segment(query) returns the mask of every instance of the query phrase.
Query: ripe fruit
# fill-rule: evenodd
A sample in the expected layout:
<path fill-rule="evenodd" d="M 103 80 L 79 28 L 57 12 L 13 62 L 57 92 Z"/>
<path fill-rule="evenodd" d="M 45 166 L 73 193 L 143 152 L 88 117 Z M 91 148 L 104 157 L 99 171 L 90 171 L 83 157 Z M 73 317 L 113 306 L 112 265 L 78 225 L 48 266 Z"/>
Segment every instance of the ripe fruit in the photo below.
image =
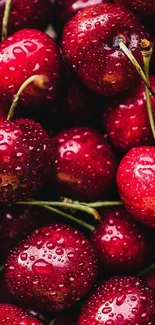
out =
<path fill-rule="evenodd" d="M 132 274 L 148 265 L 153 261 L 154 253 L 154 242 L 151 237 L 150 229 L 145 227 L 138 223 L 133 220 L 123 207 L 118 208 L 104 209 L 100 210 L 100 215 L 102 219 L 101 223 L 97 227 L 93 233 L 91 238 L 91 242 L 94 247 L 96 251 L 99 255 L 101 267 L 101 272 L 106 270 L 109 275 L 109 272 L 113 274 Z"/>
<path fill-rule="evenodd" d="M 85 84 L 93 91 L 106 96 L 111 95 L 115 95 L 121 92 L 134 87 L 139 77 L 137 72 L 127 57 L 119 48 L 119 42 L 120 36 L 134 55 L 141 65 L 142 63 L 142 56 L 139 49 L 139 45 L 142 38 L 146 38 L 148 37 L 138 19 L 126 9 L 120 6 L 113 4 L 103 4 L 99 5 L 95 5 L 82 10 L 67 23 L 64 29 L 62 40 L 62 48 L 64 57 Z"/>
<path fill-rule="evenodd" d="M 0 95 L 0 99 L 8 108 L 11 104 L 14 96 L 20 87 L 26 79 L 33 75 L 39 74 L 47 76 L 49 80 L 48 87 L 47 89 L 39 89 L 33 84 L 26 88 L 20 99 L 20 104 L 28 106 L 37 107 L 45 106 L 54 99 L 56 93 L 56 89 L 60 76 L 60 59 L 59 52 L 54 41 L 47 35 L 41 31 L 30 29 L 24 29 L 15 33 L 0 44 L 0 71 L 1 75 L 0 86 L 1 91 Z"/>
<path fill-rule="evenodd" d="M 6 269 L 6 279 L 9 290 L 20 302 L 33 307 L 41 311 L 59 311 L 74 304 L 91 289 L 96 280 L 98 271 L 98 264 L 95 253 L 88 241 L 82 233 L 68 226 L 59 224 L 55 224 L 44 228 L 43 228 L 34 233 L 13 250 L 8 259 Z"/>
<path fill-rule="evenodd" d="M 78 325 L 143 325 L 147 325 L 145 324 L 153 325 L 155 321 L 155 314 L 153 294 L 152 290 L 143 284 L 142 280 L 132 277 L 113 277 L 103 283 L 90 297 L 81 310 L 81 314 L 79 318 Z"/>
<path fill-rule="evenodd" d="M 154 21 L 155 17 L 155 4 L 154 0 L 141 0 L 143 1 L 137 0 L 114 0 L 115 3 L 122 5 L 133 11 L 135 11 L 136 14 L 142 17 L 147 19 L 148 22 L 150 19 Z"/>
<path fill-rule="evenodd" d="M 56 220 L 52 214 L 52 213 L 45 209 L 40 207 L 24 206 L 12 205 L 14 206 L 6 206 L 1 209 L 0 218 L 0 243 L 1 255 L 0 253 L 1 260 L 5 260 L 8 255 L 11 248 L 30 233 L 34 230 L 40 227 L 51 223 Z"/>
<path fill-rule="evenodd" d="M 120 163 L 117 173 L 117 184 L 120 196 L 126 208 L 131 215 L 139 221 L 151 227 L 155 228 L 155 147 L 151 146 L 144 146 L 131 149 L 123 158 Z"/>
<path fill-rule="evenodd" d="M 134 90 L 129 93 L 122 96 L 118 98 L 108 102 L 104 109 L 102 117 L 102 123 L 105 131 L 109 139 L 115 148 L 123 152 L 128 152 L 131 148 L 143 145 L 148 145 L 153 144 L 153 138 L 148 117 L 146 102 L 145 89 L 142 81 Z M 152 108 L 155 116 L 155 98 L 152 96 L 151 98 Z M 152 88 L 155 88 L 155 77 L 150 77 Z"/>
<path fill-rule="evenodd" d="M 54 160 L 55 162 L 51 169 L 51 179 L 53 184 L 53 178 L 55 178 L 56 186 L 64 196 L 68 196 L 76 199 L 89 200 L 94 200 L 94 198 L 99 197 L 109 189 L 115 176 L 116 168 L 116 159 L 109 146 L 104 139 L 103 135 L 97 131 L 86 127 L 75 127 L 63 131 L 57 135 L 52 140 L 52 146 L 54 153 Z"/>
<path fill-rule="evenodd" d="M 11 34 L 16 31 L 25 28 L 30 28 L 45 29 L 48 23 L 48 19 L 49 13 L 50 4 L 49 0 L 36 0 L 38 1 L 27 0 L 26 2 L 23 0 L 15 0 L 11 2 L 11 9 L 8 26 L 8 33 Z M 0 1 L 0 30 L 2 30 L 2 22 L 6 0 L 2 0 L 4 1 Z"/>
<path fill-rule="evenodd" d="M 41 325 L 43 324 L 34 318 L 28 315 L 25 311 L 20 308 L 13 305 L 4 304 L 0 304 L 0 325 L 21 325 Z"/>
<path fill-rule="evenodd" d="M 40 124 L 32 120 L 24 119 L 17 119 L 12 122 L 4 120 L 0 120 L 0 203 L 10 203 L 24 199 L 27 199 L 29 195 L 35 191 L 42 183 L 46 181 L 49 171 L 51 163 L 51 140 Z"/>
<path fill-rule="evenodd" d="M 54 20 L 58 28 L 63 28 L 64 24 L 76 14 L 76 13 L 84 8 L 89 7 L 93 5 L 113 2 L 112 0 L 84 0 L 80 1 L 72 0 L 66 0 L 62 1 L 60 0 L 56 0 L 54 3 L 53 7 L 54 9 Z"/>

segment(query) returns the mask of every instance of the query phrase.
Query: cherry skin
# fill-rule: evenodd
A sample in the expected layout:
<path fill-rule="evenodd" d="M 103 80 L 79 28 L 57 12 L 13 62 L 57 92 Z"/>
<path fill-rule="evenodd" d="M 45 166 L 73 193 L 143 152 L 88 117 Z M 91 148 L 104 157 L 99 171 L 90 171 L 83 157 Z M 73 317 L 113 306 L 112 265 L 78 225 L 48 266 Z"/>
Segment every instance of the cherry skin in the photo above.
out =
<path fill-rule="evenodd" d="M 94 200 L 95 198 L 100 196 L 110 188 L 115 177 L 116 169 L 116 159 L 109 146 L 104 139 L 103 135 L 97 131 L 87 127 L 74 127 L 63 131 L 57 135 L 52 140 L 52 147 L 54 152 L 52 161 L 55 161 L 51 168 L 51 183 L 54 183 L 54 179 L 55 177 L 56 186 L 62 195 L 74 198 L 80 200 Z"/>
<path fill-rule="evenodd" d="M 155 229 L 155 202 L 154 204 L 155 193 L 155 147 L 151 146 L 149 147 L 143 146 L 141 147 L 133 148 L 124 156 L 120 163 L 117 173 L 117 184 L 120 196 L 123 202 L 125 207 L 130 214 L 136 219 L 141 222 Z"/>
<path fill-rule="evenodd" d="M 145 324 L 153 325 L 155 321 L 154 299 L 152 290 L 143 284 L 142 280 L 132 277 L 113 277 L 106 281 L 93 293 L 85 304 L 82 308 L 80 316 L 78 321 L 78 325 L 137 325 L 147 325 Z"/>
<path fill-rule="evenodd" d="M 51 141 L 45 130 L 44 130 L 40 124 L 32 120 L 24 119 L 17 119 L 12 122 L 5 120 L 0 120 L 0 203 L 12 203 L 21 200 L 27 199 L 29 195 L 35 191 L 39 186 L 43 184 L 47 179 L 51 163 Z"/>
<path fill-rule="evenodd" d="M 84 0 L 80 1 L 74 0 L 65 0 L 63 1 L 59 0 L 55 0 L 53 5 L 55 22 L 57 26 L 58 27 L 62 29 L 65 23 L 73 17 L 79 11 L 87 7 L 98 4 L 109 3 L 114 1 L 110 0 Z"/>
<path fill-rule="evenodd" d="M 135 11 L 135 13 L 143 18 L 146 18 L 148 22 L 151 19 L 153 22 L 155 18 L 155 4 L 154 0 L 145 0 L 141 1 L 137 0 L 114 0 L 115 3 L 122 5 L 126 7 L 132 11 Z"/>
<path fill-rule="evenodd" d="M 103 127 L 112 145 L 117 149 L 122 152 L 128 152 L 131 148 L 144 145 L 148 145 L 153 144 L 153 138 L 148 116 L 146 104 L 145 87 L 142 81 L 136 88 L 129 93 L 119 97 L 119 98 L 111 100 L 105 105 L 102 117 L 102 121 Z M 155 98 L 151 95 L 151 102 L 154 115 L 155 117 Z M 155 87 L 155 77 L 152 76 L 150 79 L 153 90 Z"/>
<path fill-rule="evenodd" d="M 98 263 L 95 252 L 84 235 L 78 231 L 68 226 L 59 224 L 54 224 L 52 225 L 38 230 L 31 235 L 14 249 L 8 258 L 6 268 L 6 279 L 9 290 L 19 301 L 27 305 L 32 306 L 40 311 L 59 311 L 73 305 L 91 289 L 97 278 L 98 268 Z"/>
<path fill-rule="evenodd" d="M 11 248 L 17 244 L 21 240 L 29 234 L 34 230 L 41 227 L 56 221 L 56 217 L 52 213 L 45 209 L 41 207 L 25 206 L 13 205 L 11 206 L 6 206 L 1 209 L 0 218 L 0 249 L 1 253 L 0 254 L 1 260 L 6 260 Z"/>
<path fill-rule="evenodd" d="M 102 4 L 89 7 L 82 10 L 68 22 L 65 26 L 62 39 L 62 46 L 63 54 L 66 60 L 90 90 L 105 96 L 115 95 L 121 92 L 134 87 L 137 80 L 139 80 L 139 75 L 126 56 L 118 47 L 120 35 L 137 60 L 142 64 L 142 56 L 139 50 L 139 45 L 142 38 L 148 38 L 143 28 L 138 19 L 126 9 L 115 4 Z"/>
<path fill-rule="evenodd" d="M 35 28 L 43 30 L 47 26 L 48 22 L 48 18 L 49 14 L 50 4 L 49 0 L 40 0 L 36 1 L 28 0 L 25 3 L 25 0 L 12 0 L 11 3 L 11 10 L 8 25 L 8 34 L 11 34 L 18 30 L 26 28 Z M 0 1 L 0 30 L 2 30 L 2 21 L 4 13 L 4 9 L 6 4 L 6 0 L 2 0 L 4 1 Z"/>
<path fill-rule="evenodd" d="M 30 325 L 42 325 L 42 323 L 36 319 L 28 315 L 25 311 L 18 307 L 13 305 L 4 304 L 0 304 L 0 325 L 16 325 L 20 324 Z"/>
<path fill-rule="evenodd" d="M 151 264 L 153 260 L 154 254 L 153 248 L 154 244 L 153 238 L 151 239 L 150 229 L 145 227 L 137 222 L 136 223 L 122 206 L 118 208 L 104 209 L 100 210 L 99 214 L 102 218 L 101 223 L 97 227 L 93 233 L 91 237 L 91 242 L 95 249 L 99 255 L 101 267 L 101 272 L 106 270 L 108 273 L 115 274 L 133 274 Z"/>
<path fill-rule="evenodd" d="M 61 63 L 58 49 L 53 39 L 41 31 L 32 29 L 24 29 L 15 33 L 0 44 L 0 55 L 1 59 L 0 64 L 1 79 L 0 84 L 1 92 L 0 97 L 0 101 L 4 103 L 5 106 L 10 107 L 14 96 L 26 79 L 33 75 L 43 75 L 47 76 L 49 80 L 47 89 L 39 89 L 33 84 L 27 87 L 20 98 L 20 104 L 22 105 L 36 107 L 44 107 L 55 98 L 58 82 L 60 77 Z"/>

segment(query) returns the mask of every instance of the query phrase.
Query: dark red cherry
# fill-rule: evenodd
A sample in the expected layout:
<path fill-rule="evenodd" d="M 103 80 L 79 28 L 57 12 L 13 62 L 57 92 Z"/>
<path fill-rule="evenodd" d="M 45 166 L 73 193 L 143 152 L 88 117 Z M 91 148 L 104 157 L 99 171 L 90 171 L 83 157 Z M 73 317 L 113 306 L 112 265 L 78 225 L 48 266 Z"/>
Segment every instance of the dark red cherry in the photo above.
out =
<path fill-rule="evenodd" d="M 93 248 L 84 235 L 78 231 L 68 226 L 60 224 L 53 224 L 53 225 L 40 229 L 36 231 L 14 249 L 8 258 L 6 268 L 6 279 L 8 287 L 11 293 L 22 303 L 35 308 L 40 311 L 58 311 L 73 305 L 83 297 L 92 287 L 96 281 L 98 270 L 98 262 Z"/>
<path fill-rule="evenodd" d="M 115 156 L 112 152 L 111 149 L 100 132 L 87 127 L 72 127 L 74 128 L 67 129 L 52 138 L 52 146 L 54 153 L 52 157 L 54 156 L 54 163 L 51 168 L 51 180 L 53 184 L 55 178 L 56 186 L 64 196 L 68 196 L 76 199 L 87 200 L 94 200 L 94 198 L 99 197 L 106 193 L 111 188 L 115 175 L 117 165 Z"/>
<path fill-rule="evenodd" d="M 86 302 L 82 308 L 80 316 L 78 321 L 78 325 L 144 325 L 154 325 L 155 321 L 155 307 L 154 309 L 155 299 L 152 290 L 147 287 L 139 278 L 129 277 L 113 277 L 106 281 L 101 285 L 98 288 L 90 297 Z"/>

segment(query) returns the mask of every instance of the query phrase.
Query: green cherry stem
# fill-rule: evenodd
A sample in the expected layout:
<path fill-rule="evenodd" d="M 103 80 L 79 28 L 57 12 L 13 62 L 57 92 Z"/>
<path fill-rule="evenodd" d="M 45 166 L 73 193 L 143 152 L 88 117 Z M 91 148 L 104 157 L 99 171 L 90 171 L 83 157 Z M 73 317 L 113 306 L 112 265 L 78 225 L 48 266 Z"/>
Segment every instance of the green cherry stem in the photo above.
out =
<path fill-rule="evenodd" d="M 62 211 L 47 205 L 44 205 L 43 207 L 53 212 L 66 218 L 67 219 L 72 221 L 82 226 L 91 231 L 92 231 L 96 228 L 91 225 L 79 219 L 78 219 L 71 215 Z"/>
<path fill-rule="evenodd" d="M 101 202 L 103 201 L 97 201 L 99 202 L 89 203 L 86 205 L 93 208 L 110 207 L 122 206 L 124 204 L 120 201 L 105 201 Z"/>
<path fill-rule="evenodd" d="M 8 26 L 9 20 L 11 9 L 11 4 L 12 0 L 7 0 L 5 6 L 3 18 L 2 23 L 2 35 L 1 39 L 2 43 L 7 37 L 8 31 Z"/>
<path fill-rule="evenodd" d="M 61 202 L 66 203 L 74 203 L 79 204 L 93 208 L 97 208 L 104 207 L 122 206 L 124 204 L 120 201 L 99 201 L 91 203 L 81 202 L 77 201 L 73 201 L 72 199 L 64 197 L 61 197 Z"/>
<path fill-rule="evenodd" d="M 141 52 L 143 57 L 144 69 L 145 74 L 148 82 L 150 85 L 149 79 L 149 75 L 150 61 L 152 56 L 153 50 L 153 44 L 149 41 L 145 39 L 144 38 L 141 42 Z M 151 98 L 150 93 L 146 85 L 145 87 L 146 98 L 147 108 L 148 114 L 151 128 L 154 139 L 155 139 L 155 123 L 152 108 L 151 102 Z"/>
<path fill-rule="evenodd" d="M 7 120 L 11 120 L 14 114 L 14 111 L 19 101 L 21 95 L 26 88 L 32 83 L 34 83 L 35 86 L 41 89 L 46 89 L 47 87 L 48 81 L 49 81 L 47 76 L 41 75 L 34 75 L 30 77 L 23 83 L 14 97 L 14 99 L 8 113 Z"/>
<path fill-rule="evenodd" d="M 149 83 L 145 74 L 138 62 L 135 58 L 132 53 L 127 47 L 123 41 L 124 40 L 120 39 L 119 46 L 120 48 L 123 52 L 128 58 L 131 61 L 135 68 L 138 72 L 145 84 L 148 89 L 153 96 L 154 98 L 155 96 L 155 91 L 151 88 L 150 83 Z"/>
<path fill-rule="evenodd" d="M 147 268 L 138 273 L 137 276 L 139 276 L 139 277 L 147 274 L 153 270 L 155 270 L 155 263 L 152 264 Z"/>
<path fill-rule="evenodd" d="M 99 220 L 101 219 L 97 211 L 93 208 L 86 205 L 85 205 L 78 203 L 59 202 L 56 201 L 24 201 L 20 202 L 17 202 L 17 204 L 21 204 L 36 205 L 45 206 L 43 205 L 49 206 L 63 208 L 69 208 L 74 209 L 80 211 L 82 211 L 93 216 L 95 220 Z"/>

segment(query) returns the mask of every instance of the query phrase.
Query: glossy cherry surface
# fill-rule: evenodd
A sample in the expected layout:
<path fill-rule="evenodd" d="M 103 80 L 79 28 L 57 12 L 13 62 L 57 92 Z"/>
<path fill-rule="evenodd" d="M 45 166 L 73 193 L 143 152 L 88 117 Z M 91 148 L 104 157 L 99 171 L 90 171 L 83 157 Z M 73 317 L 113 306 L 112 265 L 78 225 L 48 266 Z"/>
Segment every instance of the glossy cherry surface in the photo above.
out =
<path fill-rule="evenodd" d="M 10 203 L 24 199 L 27 199 L 29 195 L 37 189 L 47 178 L 51 163 L 51 141 L 45 130 L 41 126 L 40 124 L 32 120 L 24 119 L 17 119 L 12 122 L 5 120 L 0 120 L 0 203 Z"/>
<path fill-rule="evenodd" d="M 154 250 L 153 248 L 154 244 L 153 237 L 153 233 L 151 239 L 151 233 L 149 228 L 145 227 L 139 223 L 134 221 L 134 220 L 127 212 L 123 207 L 118 208 L 104 209 L 98 211 L 102 219 L 100 224 L 96 228 L 91 237 L 91 242 L 94 247 L 96 251 L 99 255 L 101 267 L 101 273 L 104 274 L 105 270 L 113 274 L 135 274 L 139 270 L 143 269 L 147 266 L 150 265 L 153 260 L 154 254 Z"/>
<path fill-rule="evenodd" d="M 20 308 L 13 305 L 1 304 L 0 305 L 0 325 L 21 325 L 41 325 L 43 324 L 36 319 L 28 315 L 25 311 Z"/>
<path fill-rule="evenodd" d="M 91 289 L 97 278 L 98 268 L 98 264 L 95 252 L 85 236 L 78 231 L 65 225 L 55 224 L 50 226 L 40 229 L 35 232 L 13 250 L 8 259 L 6 269 L 6 279 L 9 290 L 21 302 L 27 305 L 35 307 L 41 311 L 58 311 L 75 304 L 84 295 Z"/>
<path fill-rule="evenodd" d="M 111 278 L 105 282 L 93 293 L 85 304 L 82 308 L 81 314 L 78 321 L 78 325 L 137 325 L 147 325 L 145 324 L 153 325 L 155 321 L 154 301 L 153 294 L 152 290 L 145 286 L 141 280 L 137 278 L 131 277 L 115 277 Z"/>
<path fill-rule="evenodd" d="M 125 206 L 128 211 L 134 218 L 143 223 L 151 227 L 155 228 L 155 147 L 151 146 L 150 147 L 144 146 L 131 149 L 123 158 L 120 163 L 117 173 L 117 184 L 120 196 Z"/>
<path fill-rule="evenodd" d="M 55 177 L 56 186 L 63 195 L 77 199 L 86 200 L 95 200 L 93 199 L 106 193 L 111 186 L 115 177 L 117 165 L 115 156 L 112 152 L 111 149 L 100 132 L 87 127 L 74 127 L 65 130 L 52 138 L 52 146 L 54 153 L 53 155 L 55 163 L 51 166 L 51 180 L 53 185 Z"/>
<path fill-rule="evenodd" d="M 146 103 L 145 88 L 142 81 L 135 89 L 130 92 L 126 93 L 118 98 L 111 100 L 105 105 L 102 117 L 102 124 L 105 131 L 111 143 L 114 147 L 122 152 L 128 152 L 131 148 L 144 145 L 149 145 L 154 143 L 152 133 L 150 126 L 147 109 Z M 154 115 L 155 117 L 155 98 L 151 95 L 151 102 Z M 152 75 L 150 79 L 153 90 L 155 87 L 155 77 Z"/>
<path fill-rule="evenodd" d="M 138 19 L 129 11 L 124 7 L 113 4 L 100 4 L 83 9 L 66 24 L 63 32 L 62 43 L 62 48 L 64 56 L 67 61 L 73 69 L 90 90 L 102 95 L 115 95 L 121 92 L 134 87 L 136 82 L 139 77 L 136 70 L 123 52 L 118 48 L 120 35 L 128 47 L 134 55 L 141 65 L 142 63 L 142 56 L 139 50 L 139 45 L 142 38 L 146 38 L 148 37 Z"/>
<path fill-rule="evenodd" d="M 135 11 L 136 14 L 142 17 L 147 19 L 148 21 L 151 17 L 152 21 L 155 19 L 155 4 L 154 0 L 141 0 L 143 1 L 137 0 L 114 0 L 115 3 L 122 5 L 126 7 L 132 11 Z"/>
<path fill-rule="evenodd" d="M 49 80 L 47 89 L 40 89 L 32 84 L 28 87 L 26 89 L 20 98 L 20 104 L 28 106 L 37 107 L 45 106 L 55 98 L 57 85 L 60 75 L 60 65 L 61 67 L 59 52 L 55 42 L 46 34 L 38 30 L 30 29 L 24 29 L 15 33 L 0 44 L 0 75 L 1 73 L 0 87 L 1 91 L 0 96 L 0 101 L 4 103 L 8 107 L 11 105 L 13 98 L 25 80 L 34 75 L 43 75 L 48 76 Z"/>

